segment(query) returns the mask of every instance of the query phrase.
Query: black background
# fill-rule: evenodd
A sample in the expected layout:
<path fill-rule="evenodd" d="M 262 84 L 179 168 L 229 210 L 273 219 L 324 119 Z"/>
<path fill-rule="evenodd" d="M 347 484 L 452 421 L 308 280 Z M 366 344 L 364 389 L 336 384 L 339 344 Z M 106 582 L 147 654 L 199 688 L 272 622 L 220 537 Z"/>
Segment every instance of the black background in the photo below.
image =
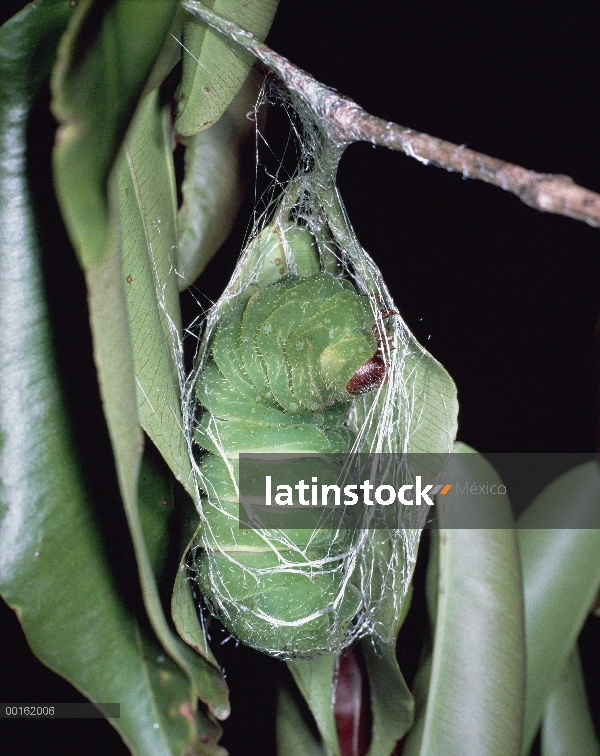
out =
<path fill-rule="evenodd" d="M 459 438 L 481 451 L 588 452 L 597 448 L 598 376 L 595 332 L 600 312 L 600 232 L 577 221 L 533 211 L 507 192 L 421 163 L 400 154 L 362 144 L 350 147 L 341 162 L 338 182 L 358 238 L 380 267 L 404 319 L 417 337 L 452 374 L 460 395 Z M 600 5 L 594 2 L 506 2 L 491 4 L 373 0 L 367 4 L 326 0 L 282 0 L 267 42 L 315 77 L 345 93 L 373 114 L 541 172 L 568 174 L 584 186 L 600 192 L 600 48 Z M 223 662 L 232 685 L 234 710 L 224 741 L 233 756 L 270 752 L 273 737 L 266 717 L 273 692 L 269 682 L 275 663 L 227 643 L 223 648 Z M 0 654 L 1 700 L 82 701 L 72 689 L 31 657 L 13 614 L 2 603 Z M 105 721 L 0 722 L 0 743 L 11 743 L 5 753 L 34 754 L 58 736 L 62 754 L 127 753 Z M 200 281 L 195 298 L 215 298 L 229 277 L 247 227 L 251 203 L 249 199 L 231 239 Z M 584 630 L 582 645 L 593 709 L 600 712 L 600 681 L 596 656 L 599 620 L 591 619 Z M 267 137 L 276 152 L 284 143 L 282 115 L 272 114 Z M 21 3 L 3 3 L 0 12 L 2 21 Z M 191 317 L 197 305 L 191 295 L 185 299 L 185 312 Z M 419 652 L 416 648 L 403 651 L 403 658 Z"/>

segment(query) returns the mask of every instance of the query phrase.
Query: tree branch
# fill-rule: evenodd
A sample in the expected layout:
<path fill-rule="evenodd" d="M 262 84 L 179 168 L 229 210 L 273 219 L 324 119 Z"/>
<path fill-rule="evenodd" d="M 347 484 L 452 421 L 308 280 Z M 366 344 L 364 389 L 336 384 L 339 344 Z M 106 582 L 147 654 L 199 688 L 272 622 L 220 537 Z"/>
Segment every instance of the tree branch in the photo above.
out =
<path fill-rule="evenodd" d="M 541 174 L 470 149 L 384 120 L 368 113 L 349 98 L 326 86 L 235 24 L 223 18 L 195 0 L 187 0 L 182 4 L 185 9 L 248 50 L 278 75 L 288 89 L 307 103 L 327 126 L 331 137 L 342 144 L 364 141 L 402 152 L 426 164 L 432 164 L 450 171 L 461 173 L 463 177 L 478 179 L 497 186 L 516 195 L 526 204 L 540 211 L 555 213 L 583 221 L 594 227 L 600 227 L 600 195 L 578 185 L 568 176 L 552 174 Z"/>

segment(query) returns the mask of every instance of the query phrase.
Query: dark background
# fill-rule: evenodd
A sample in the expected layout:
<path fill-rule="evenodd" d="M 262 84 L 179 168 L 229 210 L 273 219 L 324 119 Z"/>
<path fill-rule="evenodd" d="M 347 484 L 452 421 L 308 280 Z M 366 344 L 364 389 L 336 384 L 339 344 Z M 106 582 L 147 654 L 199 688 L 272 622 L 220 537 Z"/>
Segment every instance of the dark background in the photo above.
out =
<path fill-rule="evenodd" d="M 460 395 L 459 438 L 483 452 L 588 452 L 596 449 L 598 424 L 598 365 L 595 333 L 600 312 L 600 232 L 576 221 L 534 211 L 505 191 L 421 164 L 401 154 L 362 144 L 350 147 L 341 162 L 338 184 L 360 241 L 378 263 L 407 325 L 454 377 Z M 373 0 L 367 4 L 332 0 L 281 0 L 268 43 L 325 83 L 351 97 L 373 114 L 541 172 L 567 174 L 584 186 L 600 192 L 600 48 L 600 6 L 595 2 L 505 2 L 492 4 Z M 232 690 L 234 711 L 224 741 L 233 756 L 270 752 L 273 737 L 266 716 L 273 691 L 268 681 L 275 663 L 228 643 L 221 652 Z M 13 614 L 0 601 L 0 700 L 82 701 L 72 689 L 31 657 Z M 116 734 L 102 720 L 0 723 L 0 743 L 11 741 L 9 753 L 38 753 L 57 735 L 62 754 L 127 753 Z M 229 243 L 209 267 L 194 294 L 201 302 L 216 297 L 229 278 L 247 228 L 251 204 L 248 200 Z M 600 712 L 600 679 L 594 651 L 600 639 L 595 617 L 587 624 L 581 640 L 594 712 Z M 283 149 L 285 119 L 275 111 L 270 119 L 267 136 L 275 151 Z M 413 665 L 419 647 L 402 650 L 404 668 Z M 0 13 L 2 21 L 23 4 L 3 2 Z M 190 317 L 197 306 L 190 295 L 184 303 Z"/>

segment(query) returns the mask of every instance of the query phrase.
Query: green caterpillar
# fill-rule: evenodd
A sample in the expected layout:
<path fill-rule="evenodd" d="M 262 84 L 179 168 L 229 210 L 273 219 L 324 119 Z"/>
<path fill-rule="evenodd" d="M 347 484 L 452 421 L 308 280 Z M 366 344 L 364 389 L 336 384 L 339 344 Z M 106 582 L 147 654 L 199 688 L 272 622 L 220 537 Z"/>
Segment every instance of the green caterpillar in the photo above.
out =
<path fill-rule="evenodd" d="M 285 465 L 307 465 L 306 458 L 293 459 L 295 454 L 346 454 L 353 444 L 353 435 L 345 424 L 353 395 L 373 389 L 385 380 L 385 368 L 373 330 L 374 316 L 369 298 L 358 294 L 350 282 L 322 273 L 302 278 L 287 276 L 267 287 L 223 317 L 214 333 L 210 355 L 195 388 L 204 410 L 194 438 L 206 452 L 199 467 L 207 497 L 203 502 L 202 536 L 195 557 L 196 580 L 206 600 L 227 627 L 239 640 L 255 648 L 282 656 L 307 657 L 339 648 L 349 624 L 361 606 L 361 595 L 344 574 L 344 556 L 352 546 L 352 531 L 288 530 L 277 533 L 238 529 L 238 497 L 232 474 L 239 481 L 239 453 L 286 453 L 291 459 Z M 316 466 L 326 464 L 312 458 L 307 474 L 316 475 Z"/>

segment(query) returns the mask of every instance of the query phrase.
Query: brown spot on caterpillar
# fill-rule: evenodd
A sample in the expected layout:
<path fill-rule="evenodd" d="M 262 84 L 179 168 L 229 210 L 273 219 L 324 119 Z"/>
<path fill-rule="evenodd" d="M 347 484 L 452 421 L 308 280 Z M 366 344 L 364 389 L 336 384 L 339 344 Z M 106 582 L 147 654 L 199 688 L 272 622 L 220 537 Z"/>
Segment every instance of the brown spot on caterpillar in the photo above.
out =
<path fill-rule="evenodd" d="M 387 379 L 387 365 L 380 355 L 376 352 L 364 365 L 359 368 L 348 382 L 346 386 L 346 391 L 351 395 L 359 395 L 370 391 L 382 385 Z"/>
<path fill-rule="evenodd" d="M 372 328 L 372 332 L 377 338 L 377 349 L 375 353 L 365 364 L 360 367 L 348 382 L 346 386 L 346 391 L 351 395 L 359 395 L 378 388 L 387 381 L 387 373 L 389 366 L 382 357 L 382 341 L 379 337 L 379 329 L 375 323 Z M 380 310 L 381 317 L 385 319 L 399 314 L 394 310 Z"/>

